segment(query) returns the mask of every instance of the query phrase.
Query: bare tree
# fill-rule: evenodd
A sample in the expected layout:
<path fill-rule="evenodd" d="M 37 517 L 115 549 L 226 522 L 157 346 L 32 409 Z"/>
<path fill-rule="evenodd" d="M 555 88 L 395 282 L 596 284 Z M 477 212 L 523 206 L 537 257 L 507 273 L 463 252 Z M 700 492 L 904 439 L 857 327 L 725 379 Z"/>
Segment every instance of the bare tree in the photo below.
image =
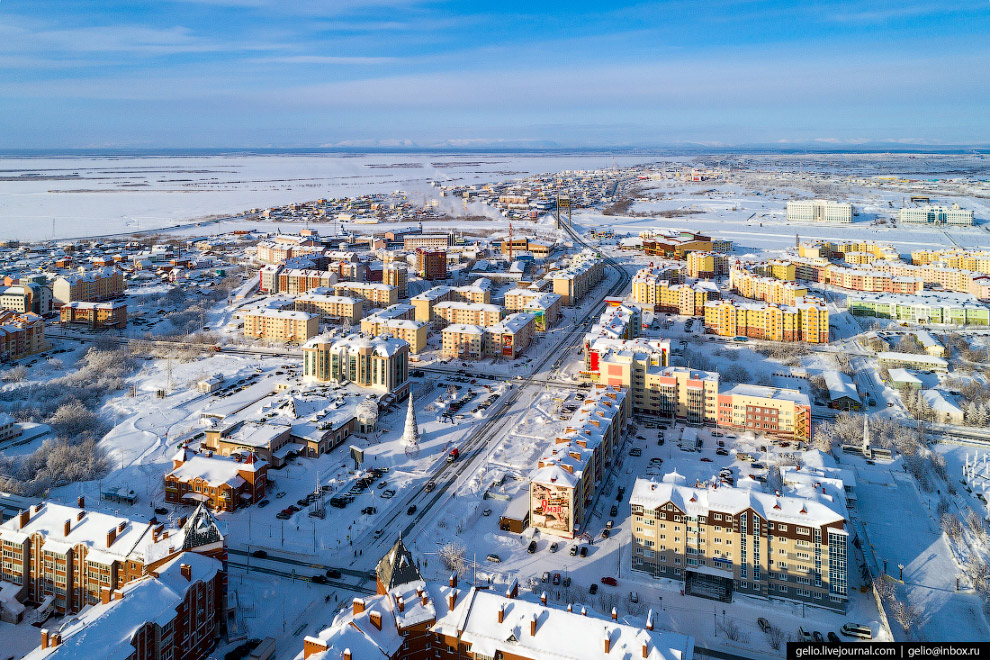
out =
<path fill-rule="evenodd" d="M 772 649 L 779 650 L 782 644 L 785 640 L 785 633 L 779 626 L 771 625 L 767 632 L 768 641 Z"/>
<path fill-rule="evenodd" d="M 441 562 L 445 569 L 455 572 L 459 575 L 463 575 L 467 569 L 467 565 L 465 557 L 465 549 L 463 545 L 453 542 L 448 542 L 441 547 L 439 553 Z"/>
<path fill-rule="evenodd" d="M 28 373 L 27 367 L 23 365 L 18 365 L 5 370 L 0 377 L 3 381 L 17 383 L 24 381 Z"/>

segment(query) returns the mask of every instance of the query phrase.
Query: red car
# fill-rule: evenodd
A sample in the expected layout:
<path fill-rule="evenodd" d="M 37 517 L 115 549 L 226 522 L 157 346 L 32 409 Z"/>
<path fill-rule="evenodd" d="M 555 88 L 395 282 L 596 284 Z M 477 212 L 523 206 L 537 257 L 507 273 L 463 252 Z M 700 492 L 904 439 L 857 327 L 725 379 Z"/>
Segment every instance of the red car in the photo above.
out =
<path fill-rule="evenodd" d="M 617 582 L 614 578 L 610 577 L 604 577 L 600 579 L 601 583 L 610 586 L 617 586 Z"/>

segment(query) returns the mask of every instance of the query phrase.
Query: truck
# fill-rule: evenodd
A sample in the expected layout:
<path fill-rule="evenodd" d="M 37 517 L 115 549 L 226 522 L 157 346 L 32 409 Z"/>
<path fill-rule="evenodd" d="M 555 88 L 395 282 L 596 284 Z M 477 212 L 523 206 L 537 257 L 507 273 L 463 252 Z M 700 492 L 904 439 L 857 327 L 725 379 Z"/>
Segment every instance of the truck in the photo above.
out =
<path fill-rule="evenodd" d="M 458 459 L 459 455 L 459 451 L 458 448 L 453 448 L 449 453 L 446 460 L 449 463 L 451 463 Z"/>

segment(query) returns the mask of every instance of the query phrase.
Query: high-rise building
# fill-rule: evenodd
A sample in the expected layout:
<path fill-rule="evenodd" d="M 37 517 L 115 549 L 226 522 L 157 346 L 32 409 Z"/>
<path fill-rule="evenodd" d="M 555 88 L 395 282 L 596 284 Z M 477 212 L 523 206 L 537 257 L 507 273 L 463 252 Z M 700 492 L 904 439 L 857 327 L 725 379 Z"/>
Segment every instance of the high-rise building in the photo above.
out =
<path fill-rule="evenodd" d="M 416 249 L 416 266 L 417 272 L 422 279 L 431 281 L 434 280 L 446 279 L 447 275 L 447 254 L 445 250 L 439 250 L 424 248 L 421 247 Z"/>

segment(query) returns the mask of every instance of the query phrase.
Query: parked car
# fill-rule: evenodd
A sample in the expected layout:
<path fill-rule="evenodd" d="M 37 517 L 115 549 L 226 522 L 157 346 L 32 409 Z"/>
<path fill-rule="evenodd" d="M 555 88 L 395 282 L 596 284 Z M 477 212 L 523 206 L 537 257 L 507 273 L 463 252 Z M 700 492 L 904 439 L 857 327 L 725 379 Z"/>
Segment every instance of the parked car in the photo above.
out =
<path fill-rule="evenodd" d="M 336 578 L 334 579 L 341 578 L 342 574 L 340 570 L 335 568 L 328 568 L 326 571 L 326 577 L 331 578 Z"/>
<path fill-rule="evenodd" d="M 834 643 L 841 643 L 841 640 L 836 633 L 832 631 L 828 631 L 826 636 L 829 642 Z"/>
<path fill-rule="evenodd" d="M 630 593 L 630 602 L 635 604 L 639 602 L 638 592 L 632 591 Z"/>
<path fill-rule="evenodd" d="M 492 553 L 491 553 L 487 555 L 486 560 L 493 563 L 500 563 L 501 561 L 499 555 Z"/>
<path fill-rule="evenodd" d="M 613 505 L 610 510 L 610 515 L 614 517 L 618 515 L 618 507 L 615 505 Z"/>
<path fill-rule="evenodd" d="M 376 507 L 372 506 L 367 506 L 367 507 L 362 508 L 361 513 L 365 515 L 373 515 L 377 513 L 377 511 Z"/>
<path fill-rule="evenodd" d="M 257 507 L 260 508 L 264 508 L 270 504 L 268 503 L 270 503 L 268 499 L 264 499 L 257 503 Z"/>
<path fill-rule="evenodd" d="M 269 555 L 268 554 L 265 550 L 259 550 L 261 549 L 252 552 L 252 557 L 259 558 L 265 558 Z"/>
<path fill-rule="evenodd" d="M 155 514 L 160 515 L 167 515 L 168 513 L 168 509 L 164 507 L 158 507 L 154 509 Z"/>
<path fill-rule="evenodd" d="M 527 548 L 527 553 L 531 554 L 535 553 L 537 549 L 537 542 L 533 539 L 529 544 Z"/>
<path fill-rule="evenodd" d="M 605 528 L 609 530 L 611 530 L 614 524 L 614 521 L 612 520 L 608 520 L 606 523 Z"/>
<path fill-rule="evenodd" d="M 317 574 L 311 578 L 312 582 L 319 584 L 327 584 L 327 577 L 321 574 Z"/>
<path fill-rule="evenodd" d="M 610 577 L 602 577 L 600 581 L 603 584 L 610 586 L 617 586 L 617 582 L 614 578 Z"/>
<path fill-rule="evenodd" d="M 723 448 L 720 448 L 716 449 L 715 454 L 721 456 L 728 456 L 729 453 L 727 449 Z"/>
<path fill-rule="evenodd" d="M 482 513 L 483 516 L 487 517 L 491 515 L 492 514 L 492 510 L 489 506 L 488 508 L 484 509 Z"/>
<path fill-rule="evenodd" d="M 561 581 L 561 577 L 560 573 L 556 572 L 553 575 L 552 580 L 552 584 L 557 585 L 559 585 Z"/>
<path fill-rule="evenodd" d="M 706 462 L 710 463 L 714 461 L 711 458 L 707 457 L 703 457 L 700 459 L 702 462 Z"/>
<path fill-rule="evenodd" d="M 588 549 L 587 546 L 583 545 L 580 548 L 579 553 L 581 557 L 587 557 L 588 553 Z"/>
<path fill-rule="evenodd" d="M 610 533 L 610 529 L 603 529 L 601 533 L 601 538 L 605 539 L 609 538 Z"/>
<path fill-rule="evenodd" d="M 815 642 L 822 643 L 824 642 L 824 637 L 821 632 L 817 630 L 813 632 L 813 639 Z"/>
<path fill-rule="evenodd" d="M 592 583 L 589 588 L 589 592 L 591 595 L 595 595 L 597 593 L 598 589 L 598 584 L 596 583 Z"/>
<path fill-rule="evenodd" d="M 417 505 L 413 504 L 408 507 L 407 511 L 407 515 L 414 515 L 417 510 Z"/>
<path fill-rule="evenodd" d="M 554 553 L 558 551 L 559 547 L 559 543 L 557 542 L 553 542 L 550 546 L 549 548 L 550 552 Z"/>
<path fill-rule="evenodd" d="M 864 639 L 872 639 L 872 632 L 869 627 L 861 624 L 847 622 L 841 626 L 840 631 L 842 635 Z"/>
<path fill-rule="evenodd" d="M 757 621 L 758 625 L 762 633 L 768 633 L 771 627 L 769 621 L 761 616 Z"/>
<path fill-rule="evenodd" d="M 578 552 L 579 549 L 577 545 L 574 545 L 570 547 L 569 553 L 571 556 L 575 556 L 579 553 Z"/>
<path fill-rule="evenodd" d="M 426 492 L 430 492 L 435 489 L 436 485 L 435 481 L 430 480 L 425 486 L 425 488 Z"/>

